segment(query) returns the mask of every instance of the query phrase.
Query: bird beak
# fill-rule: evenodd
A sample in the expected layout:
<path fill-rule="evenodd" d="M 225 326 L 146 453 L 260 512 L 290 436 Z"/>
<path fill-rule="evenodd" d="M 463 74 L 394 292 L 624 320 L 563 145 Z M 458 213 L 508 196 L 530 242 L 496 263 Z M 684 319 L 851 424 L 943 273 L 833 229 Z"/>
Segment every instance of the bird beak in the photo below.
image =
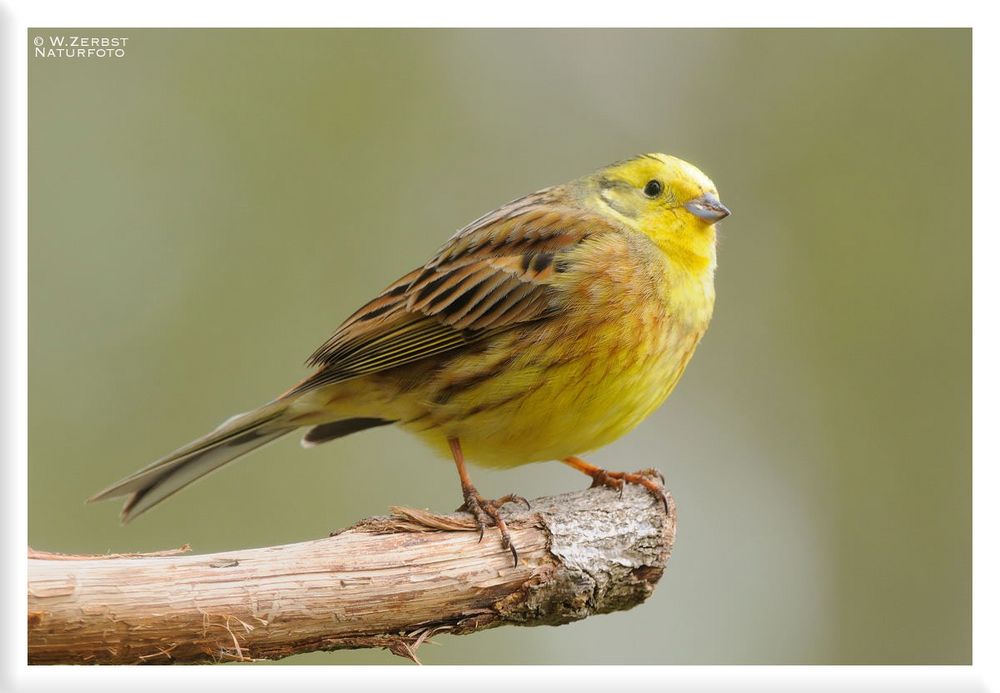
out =
<path fill-rule="evenodd" d="M 731 214 L 730 210 L 721 203 L 716 196 L 710 193 L 706 193 L 684 204 L 684 206 L 687 210 L 696 216 L 711 223 L 717 222 L 727 217 Z"/>

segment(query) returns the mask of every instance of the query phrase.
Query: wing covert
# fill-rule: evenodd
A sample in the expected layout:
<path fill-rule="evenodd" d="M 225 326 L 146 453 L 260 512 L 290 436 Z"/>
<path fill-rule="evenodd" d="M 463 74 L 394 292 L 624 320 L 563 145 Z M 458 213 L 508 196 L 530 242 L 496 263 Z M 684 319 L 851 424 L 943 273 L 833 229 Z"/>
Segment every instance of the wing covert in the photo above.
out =
<path fill-rule="evenodd" d="M 550 188 L 509 203 L 457 232 L 428 263 L 402 277 L 349 317 L 309 359 L 309 364 L 322 369 L 292 391 L 297 392 L 394 367 L 472 344 L 513 326 L 552 315 L 560 303 L 559 289 L 552 283 L 573 247 L 594 234 L 613 229 L 605 219 L 559 203 L 561 196 L 558 188 Z"/>

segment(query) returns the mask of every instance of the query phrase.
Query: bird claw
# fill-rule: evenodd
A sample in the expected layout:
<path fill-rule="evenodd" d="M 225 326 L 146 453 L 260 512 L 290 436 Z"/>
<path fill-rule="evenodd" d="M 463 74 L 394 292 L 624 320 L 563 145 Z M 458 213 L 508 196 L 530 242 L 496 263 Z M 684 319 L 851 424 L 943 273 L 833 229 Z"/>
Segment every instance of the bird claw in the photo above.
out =
<path fill-rule="evenodd" d="M 514 494 L 509 494 L 495 500 L 488 500 L 483 498 L 473 489 L 467 489 L 465 493 L 465 501 L 459 510 L 470 513 L 475 520 L 479 530 L 479 542 L 482 542 L 487 527 L 494 526 L 500 531 L 502 546 L 511 552 L 515 568 L 519 560 L 517 552 L 511 541 L 508 528 L 500 513 L 500 508 L 507 503 L 520 502 L 526 505 L 530 510 L 530 505 L 527 500 Z"/>
<path fill-rule="evenodd" d="M 601 469 L 591 474 L 593 481 L 590 487 L 605 486 L 619 490 L 619 498 L 623 497 L 625 484 L 631 484 L 643 486 L 656 498 L 663 503 L 667 517 L 671 515 L 670 507 L 663 483 L 651 478 L 646 472 L 652 470 L 644 470 L 638 473 L 608 471 Z"/>
<path fill-rule="evenodd" d="M 524 506 L 528 510 L 532 509 L 529 501 L 520 495 L 514 494 L 508 494 L 492 502 L 498 508 L 509 503 L 518 503 Z"/>
<path fill-rule="evenodd" d="M 625 482 L 615 475 L 620 473 L 609 472 L 606 470 L 600 469 L 592 475 L 592 480 L 591 488 L 603 486 L 619 490 L 619 498 L 623 497 Z"/>

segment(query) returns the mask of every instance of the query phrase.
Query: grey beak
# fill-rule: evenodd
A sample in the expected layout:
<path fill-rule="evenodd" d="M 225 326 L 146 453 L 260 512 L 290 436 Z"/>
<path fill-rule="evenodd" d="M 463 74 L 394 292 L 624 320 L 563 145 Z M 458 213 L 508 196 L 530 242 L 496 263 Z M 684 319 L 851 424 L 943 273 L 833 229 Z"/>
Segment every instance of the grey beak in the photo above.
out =
<path fill-rule="evenodd" d="M 684 205 L 687 210 L 696 216 L 711 223 L 717 222 L 727 217 L 731 214 L 730 210 L 726 207 L 713 194 L 707 193 L 688 202 Z"/>

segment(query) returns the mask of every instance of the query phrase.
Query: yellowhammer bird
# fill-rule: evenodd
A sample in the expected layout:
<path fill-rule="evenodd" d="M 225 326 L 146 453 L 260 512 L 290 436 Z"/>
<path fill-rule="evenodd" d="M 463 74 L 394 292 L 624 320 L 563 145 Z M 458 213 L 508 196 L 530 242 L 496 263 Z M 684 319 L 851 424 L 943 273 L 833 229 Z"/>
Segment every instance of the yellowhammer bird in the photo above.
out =
<path fill-rule="evenodd" d="M 560 460 L 612 488 L 637 482 L 664 499 L 662 487 L 646 476 L 601 470 L 575 455 L 604 446 L 633 428 L 660 405 L 675 386 L 709 324 L 713 309 L 716 236 L 714 224 L 729 215 L 711 180 L 691 164 L 664 154 L 647 154 L 613 165 L 566 184 L 547 188 L 508 203 L 461 229 L 426 263 L 388 286 L 382 293 L 347 319 L 308 361 L 317 371 L 270 403 L 227 420 L 215 430 L 102 491 L 90 500 L 129 495 L 121 515 L 126 522 L 223 464 L 300 427 L 309 427 L 302 444 L 312 446 L 372 427 L 397 423 L 455 459 L 467 511 L 473 513 L 481 530 L 491 524 L 499 528 L 504 546 L 514 551 L 498 508 L 518 495 L 490 501 L 481 497 L 470 481 L 464 461 L 506 468 L 542 460 Z"/>

